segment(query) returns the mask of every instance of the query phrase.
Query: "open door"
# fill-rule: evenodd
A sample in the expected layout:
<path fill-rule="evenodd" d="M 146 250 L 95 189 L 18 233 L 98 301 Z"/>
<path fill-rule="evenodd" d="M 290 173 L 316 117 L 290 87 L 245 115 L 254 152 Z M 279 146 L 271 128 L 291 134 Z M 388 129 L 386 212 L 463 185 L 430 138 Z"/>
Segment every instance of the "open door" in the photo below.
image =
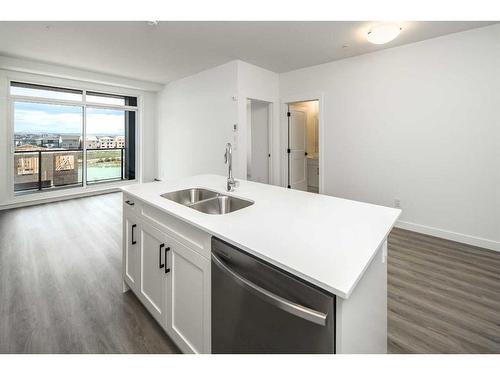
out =
<path fill-rule="evenodd" d="M 306 136 L 306 114 L 302 111 L 289 109 L 288 116 L 288 188 L 307 191 L 307 169 Z"/>

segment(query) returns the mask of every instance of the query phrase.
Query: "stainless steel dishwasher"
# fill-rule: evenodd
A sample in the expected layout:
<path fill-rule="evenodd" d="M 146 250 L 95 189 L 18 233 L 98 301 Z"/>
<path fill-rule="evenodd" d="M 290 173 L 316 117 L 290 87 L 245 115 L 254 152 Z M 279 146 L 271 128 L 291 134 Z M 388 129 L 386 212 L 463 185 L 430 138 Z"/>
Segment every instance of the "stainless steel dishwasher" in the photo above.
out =
<path fill-rule="evenodd" d="M 212 287 L 212 353 L 335 353 L 335 297 L 304 282 L 238 249 L 219 239 L 212 237 L 211 283 Z"/>

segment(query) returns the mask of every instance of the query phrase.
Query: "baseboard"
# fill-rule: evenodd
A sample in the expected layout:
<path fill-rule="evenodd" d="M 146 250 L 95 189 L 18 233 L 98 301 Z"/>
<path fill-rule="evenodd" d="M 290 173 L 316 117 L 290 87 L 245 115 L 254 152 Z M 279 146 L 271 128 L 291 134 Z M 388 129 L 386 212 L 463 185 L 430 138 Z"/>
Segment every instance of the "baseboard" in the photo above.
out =
<path fill-rule="evenodd" d="M 441 238 L 442 238 L 458 242 L 491 250 L 500 252 L 500 242 L 492 240 L 482 238 L 449 231 L 427 226 L 403 221 L 397 221 L 395 226 L 398 228 L 404 229 Z"/>
<path fill-rule="evenodd" d="M 94 190 L 63 195 L 59 196 L 55 196 L 38 199 L 33 200 L 23 201 L 0 205 L 0 211 L 5 210 L 23 207 L 42 204 L 50 203 L 67 200 L 86 197 L 111 193 L 120 191 L 120 188 L 106 188 L 108 189 Z"/>

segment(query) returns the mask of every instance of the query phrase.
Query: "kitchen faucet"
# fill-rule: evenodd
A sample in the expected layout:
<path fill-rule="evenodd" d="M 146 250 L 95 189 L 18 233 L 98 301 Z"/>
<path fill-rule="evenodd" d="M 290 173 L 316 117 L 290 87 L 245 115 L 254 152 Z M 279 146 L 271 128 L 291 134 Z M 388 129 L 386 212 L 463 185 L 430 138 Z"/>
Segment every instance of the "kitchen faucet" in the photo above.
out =
<path fill-rule="evenodd" d="M 238 185 L 240 183 L 233 178 L 232 169 L 232 147 L 231 143 L 227 143 L 224 156 L 225 160 L 225 164 L 228 164 L 228 175 L 226 189 L 228 192 L 233 191 Z"/>

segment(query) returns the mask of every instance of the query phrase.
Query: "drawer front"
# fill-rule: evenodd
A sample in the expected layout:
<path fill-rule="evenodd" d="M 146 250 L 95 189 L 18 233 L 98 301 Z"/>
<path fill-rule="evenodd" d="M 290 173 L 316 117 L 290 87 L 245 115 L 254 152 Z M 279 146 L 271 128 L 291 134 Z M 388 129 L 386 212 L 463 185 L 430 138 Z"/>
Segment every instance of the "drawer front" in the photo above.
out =
<path fill-rule="evenodd" d="M 129 195 L 125 193 L 123 193 L 123 204 L 124 212 L 127 212 L 135 214 L 140 214 L 141 210 L 141 204 L 139 200 L 134 198 Z"/>
<path fill-rule="evenodd" d="M 176 240 L 207 258 L 210 258 L 210 244 L 211 236 L 207 233 L 185 222 L 149 205 L 143 205 L 141 217 L 146 222 L 151 224 L 165 232 L 167 235 L 171 236 Z"/>

